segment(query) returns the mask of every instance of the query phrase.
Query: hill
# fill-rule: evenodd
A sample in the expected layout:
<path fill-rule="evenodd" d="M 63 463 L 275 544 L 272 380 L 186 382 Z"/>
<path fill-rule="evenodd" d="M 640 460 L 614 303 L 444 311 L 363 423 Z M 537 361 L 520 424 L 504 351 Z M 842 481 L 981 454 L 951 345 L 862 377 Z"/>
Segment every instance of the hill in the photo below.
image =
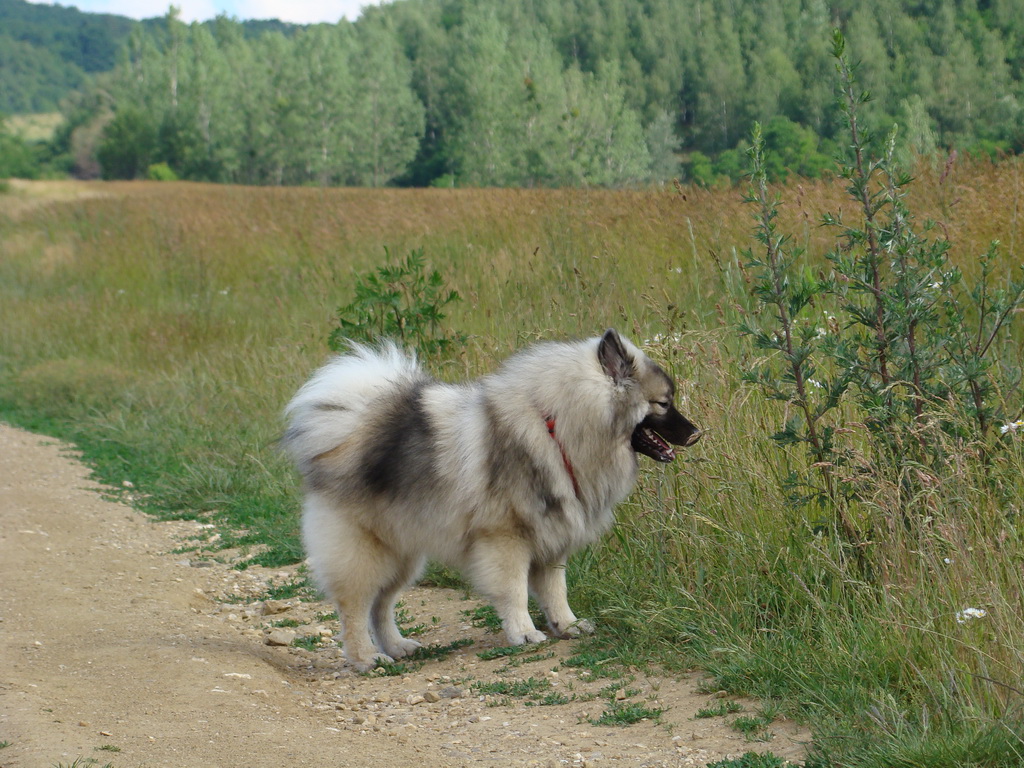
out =
<path fill-rule="evenodd" d="M 132 31 L 138 28 L 154 31 L 165 22 L 159 17 L 139 22 L 120 15 L 83 12 L 73 6 L 50 5 L 30 3 L 25 0 L 0 0 L 0 113 L 12 114 L 55 111 L 68 92 L 84 87 L 90 75 L 112 70 Z M 245 36 L 256 36 L 270 30 L 291 34 L 298 26 L 273 20 L 242 22 Z"/>
<path fill-rule="evenodd" d="M 83 94 L 62 108 L 68 121 L 53 149 L 77 175 L 134 178 L 149 175 L 246 184 L 345 186 L 617 186 L 685 179 L 705 186 L 740 177 L 753 122 L 764 125 L 769 176 L 817 176 L 831 168 L 842 118 L 830 49 L 833 28 L 842 30 L 858 68 L 857 87 L 871 93 L 862 120 L 879 144 L 898 125 L 897 151 L 902 158 L 958 152 L 994 156 L 1024 152 L 1024 0 L 734 0 L 727 5 L 703 0 L 402 0 L 368 8 L 358 21 L 304 26 L 219 18 L 202 24 L 184 24 L 173 14 L 140 22 L 13 0 L 0 0 L 0 88 L 8 111 L 49 109 L 74 88 Z"/>

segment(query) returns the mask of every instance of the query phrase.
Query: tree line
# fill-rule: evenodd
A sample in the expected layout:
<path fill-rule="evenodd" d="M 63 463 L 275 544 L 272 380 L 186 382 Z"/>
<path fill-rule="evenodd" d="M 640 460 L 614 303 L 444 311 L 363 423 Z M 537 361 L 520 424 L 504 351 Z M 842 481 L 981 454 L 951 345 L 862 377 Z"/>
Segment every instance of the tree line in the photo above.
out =
<path fill-rule="evenodd" d="M 182 24 L 173 8 L 161 23 L 135 26 L 113 72 L 97 78 L 66 105 L 65 158 L 79 172 L 123 179 L 150 175 L 254 184 L 428 185 L 621 185 L 684 178 L 701 183 L 740 176 L 749 126 L 756 120 L 765 126 L 767 168 L 775 178 L 793 173 L 815 176 L 828 167 L 841 122 L 829 49 L 830 29 L 843 28 L 852 54 L 861 61 L 859 80 L 872 95 L 862 118 L 883 134 L 898 123 L 903 152 L 924 154 L 951 149 L 992 154 L 1024 150 L 1024 0 L 427 0 L 402 0 L 366 10 L 359 21 L 246 34 L 243 24 L 223 17 L 206 24 Z"/>

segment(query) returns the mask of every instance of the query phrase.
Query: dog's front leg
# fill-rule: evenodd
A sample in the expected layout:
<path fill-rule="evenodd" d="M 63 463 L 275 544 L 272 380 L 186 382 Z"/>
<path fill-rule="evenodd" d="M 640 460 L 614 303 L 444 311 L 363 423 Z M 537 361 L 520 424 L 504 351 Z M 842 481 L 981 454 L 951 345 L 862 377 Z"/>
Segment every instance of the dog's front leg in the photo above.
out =
<path fill-rule="evenodd" d="M 547 619 L 551 631 L 558 637 L 576 637 L 583 633 L 593 633 L 594 625 L 589 620 L 579 620 L 569 606 L 567 599 L 567 589 L 565 573 L 566 562 L 564 558 L 554 563 L 532 562 L 529 573 L 529 584 L 531 592 L 536 598 Z"/>
<path fill-rule="evenodd" d="M 531 553 L 525 541 L 511 536 L 489 536 L 478 539 L 473 545 L 469 554 L 469 574 L 474 584 L 491 602 L 501 619 L 503 627 L 510 645 L 543 642 L 547 636 L 535 628 L 528 611 L 528 583 Z"/>

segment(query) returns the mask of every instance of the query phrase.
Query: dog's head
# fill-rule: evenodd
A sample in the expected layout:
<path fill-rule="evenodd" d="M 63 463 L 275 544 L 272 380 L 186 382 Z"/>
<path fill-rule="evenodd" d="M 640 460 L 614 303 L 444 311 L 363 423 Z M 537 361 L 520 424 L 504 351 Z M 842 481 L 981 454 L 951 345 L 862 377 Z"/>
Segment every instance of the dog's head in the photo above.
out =
<path fill-rule="evenodd" d="M 615 329 L 608 329 L 598 343 L 598 358 L 604 371 L 615 383 L 628 389 L 637 406 L 632 416 L 639 417 L 633 426 L 630 441 L 633 449 L 660 462 L 670 462 L 676 457 L 671 445 L 692 446 L 702 435 L 699 429 L 681 414 L 674 405 L 675 383 L 661 368 L 638 350 L 631 351 Z"/>

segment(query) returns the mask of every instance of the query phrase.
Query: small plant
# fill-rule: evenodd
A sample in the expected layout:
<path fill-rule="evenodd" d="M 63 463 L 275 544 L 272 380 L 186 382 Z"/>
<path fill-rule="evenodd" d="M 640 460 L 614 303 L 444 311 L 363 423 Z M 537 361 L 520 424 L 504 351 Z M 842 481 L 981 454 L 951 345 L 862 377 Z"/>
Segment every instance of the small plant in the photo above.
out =
<path fill-rule="evenodd" d="M 739 758 L 723 760 L 708 764 L 706 768 L 784 768 L 790 764 L 782 758 L 770 753 L 759 754 L 754 752 L 748 752 Z"/>
<path fill-rule="evenodd" d="M 292 618 L 286 618 L 271 623 L 271 626 L 277 628 L 295 628 L 301 626 L 301 622 Z"/>
<path fill-rule="evenodd" d="M 398 662 L 378 660 L 376 666 L 363 674 L 369 677 L 398 677 L 410 674 L 422 667 L 422 663 L 415 663 L 411 664 L 405 661 Z"/>
<path fill-rule="evenodd" d="M 462 300 L 457 292 L 447 288 L 439 271 L 427 271 L 423 250 L 418 248 L 409 253 L 404 262 L 380 267 L 374 272 L 356 277 L 355 296 L 352 302 L 337 310 L 338 327 L 333 330 L 328 340 L 331 350 L 342 350 L 348 341 L 367 342 L 390 339 L 412 348 L 426 356 L 441 356 L 452 347 L 464 344 L 466 336 L 459 333 L 449 333 L 442 328 L 446 307 Z"/>
<path fill-rule="evenodd" d="M 114 745 L 103 745 L 96 748 L 97 751 L 106 751 L 110 752 L 117 753 L 121 752 L 121 748 Z"/>
<path fill-rule="evenodd" d="M 420 669 L 427 660 L 443 659 L 451 653 L 459 649 L 474 644 L 472 639 L 460 639 L 446 645 L 438 645 L 422 646 L 401 661 L 378 661 L 377 666 L 365 674 L 369 676 L 403 676 Z"/>
<path fill-rule="evenodd" d="M 462 638 L 444 645 L 423 645 L 407 658 L 414 661 L 423 661 L 437 659 L 443 659 L 455 651 L 473 644 L 474 640 L 467 638 Z"/>
<path fill-rule="evenodd" d="M 567 695 L 555 692 L 550 692 L 541 697 L 525 702 L 526 706 L 555 706 L 569 703 L 573 700 Z"/>
<path fill-rule="evenodd" d="M 541 678 L 530 677 L 523 680 L 510 681 L 478 682 L 472 684 L 472 689 L 483 695 L 500 695 L 518 697 L 532 697 L 551 688 L 551 681 Z"/>
<path fill-rule="evenodd" d="M 550 644 L 555 641 L 548 640 L 544 643 L 528 645 L 498 647 L 484 650 L 477 653 L 478 657 L 483 660 L 491 660 L 499 658 L 522 656 L 523 653 L 536 651 L 539 648 Z M 546 654 L 537 654 L 532 656 L 519 659 L 519 663 L 527 663 L 547 659 L 553 657 L 553 652 Z"/>
<path fill-rule="evenodd" d="M 321 645 L 321 637 L 314 635 L 310 635 L 296 638 L 291 643 L 292 647 L 300 648 L 309 651 L 315 651 Z"/>
<path fill-rule="evenodd" d="M 660 708 L 649 708 L 639 703 L 627 703 L 625 704 L 614 704 L 603 712 L 598 718 L 588 720 L 593 725 L 607 725 L 624 726 L 634 724 L 643 720 L 649 720 L 658 723 L 664 710 Z"/>
<path fill-rule="evenodd" d="M 772 738 L 772 733 L 766 729 L 771 724 L 771 720 L 762 716 L 741 716 L 732 721 L 731 727 L 743 734 L 748 741 L 766 741 Z"/>
<path fill-rule="evenodd" d="M 743 711 L 743 707 L 737 702 L 731 700 L 720 703 L 717 707 L 706 707 L 697 710 L 694 716 L 697 719 L 702 719 L 716 717 L 722 717 L 729 714 L 734 714 Z"/>
<path fill-rule="evenodd" d="M 269 588 L 264 597 L 265 600 L 286 600 L 298 597 L 307 598 L 311 598 L 315 593 L 315 589 L 306 577 L 300 577 L 288 582 L 283 583 Z"/>
<path fill-rule="evenodd" d="M 485 629 L 487 632 L 495 634 L 501 632 L 502 627 L 500 618 L 493 606 L 487 605 L 483 605 L 471 610 L 462 611 L 462 615 L 466 616 L 473 627 Z"/>
<path fill-rule="evenodd" d="M 403 637 L 414 637 L 422 634 L 428 630 L 425 624 L 411 624 L 415 620 L 402 600 L 396 604 L 396 623 L 400 626 Z"/>
<path fill-rule="evenodd" d="M 592 650 L 585 650 L 565 659 L 561 662 L 562 666 L 574 668 L 581 668 L 583 674 L 588 674 L 593 678 L 600 678 L 619 679 L 625 675 L 619 658 L 614 651 L 607 649 L 596 649 Z"/>

